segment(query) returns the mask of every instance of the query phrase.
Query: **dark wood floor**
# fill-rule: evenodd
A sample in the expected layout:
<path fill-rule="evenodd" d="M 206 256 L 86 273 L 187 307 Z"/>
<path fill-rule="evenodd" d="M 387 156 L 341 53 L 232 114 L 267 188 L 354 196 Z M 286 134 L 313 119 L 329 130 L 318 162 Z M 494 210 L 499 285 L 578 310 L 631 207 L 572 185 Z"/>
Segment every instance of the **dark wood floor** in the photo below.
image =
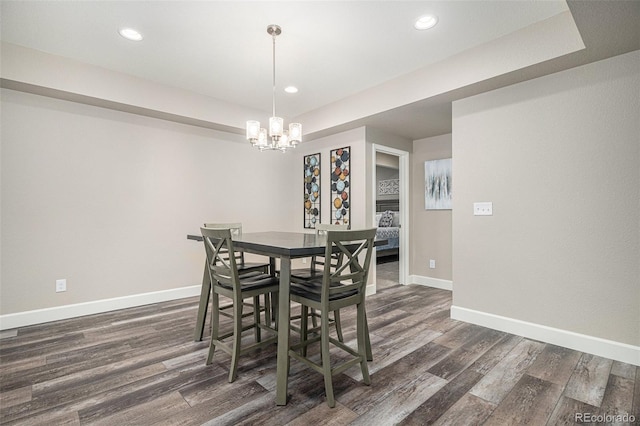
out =
<path fill-rule="evenodd" d="M 547 425 L 574 424 L 576 413 L 616 415 L 628 413 L 640 418 L 640 368 L 449 319 L 450 292 L 422 286 L 385 286 L 367 301 L 374 361 L 370 363 L 372 386 L 363 386 L 357 366 L 335 378 L 336 407 L 330 410 L 325 403 L 322 377 L 292 360 L 289 384 L 290 401 L 286 407 L 275 406 L 275 346 L 241 358 L 237 382 L 227 383 L 229 356 L 217 352 L 213 365 L 205 366 L 207 342 L 193 342 L 192 337 L 198 300 L 192 298 L 23 328 L 3 333 L 0 350 L 0 424 L 202 425 L 264 424 L 269 425 L 382 425 L 469 424 L 512 425 L 519 424 Z M 344 312 L 345 340 L 354 341 L 353 312 Z"/>

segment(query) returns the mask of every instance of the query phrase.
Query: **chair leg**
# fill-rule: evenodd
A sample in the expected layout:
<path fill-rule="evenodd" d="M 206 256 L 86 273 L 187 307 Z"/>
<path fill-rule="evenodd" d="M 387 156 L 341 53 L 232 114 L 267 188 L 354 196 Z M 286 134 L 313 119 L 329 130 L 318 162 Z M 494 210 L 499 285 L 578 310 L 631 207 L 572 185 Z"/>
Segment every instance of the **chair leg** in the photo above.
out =
<path fill-rule="evenodd" d="M 233 382 L 237 376 L 237 370 L 241 345 L 242 323 L 242 309 L 243 305 L 242 300 L 234 300 L 233 310 L 234 312 L 233 316 L 234 328 L 232 348 L 231 365 L 228 382 Z"/>
<path fill-rule="evenodd" d="M 302 345 L 300 349 L 301 356 L 306 356 L 307 352 L 307 346 L 303 343 L 306 343 L 308 338 L 308 307 L 304 305 L 301 305 L 301 313 L 300 336 L 300 341 Z"/>
<path fill-rule="evenodd" d="M 369 331 L 368 326 L 368 321 L 366 315 L 366 308 L 365 310 L 364 305 L 363 303 L 364 319 L 364 329 L 365 337 L 366 353 L 367 361 L 373 361 L 372 351 L 371 347 Z"/>
<path fill-rule="evenodd" d="M 261 330 L 259 326 L 261 322 L 260 315 L 261 315 L 260 310 L 260 301 L 259 296 L 253 296 L 253 305 L 254 327 L 254 334 L 256 343 L 261 341 Z"/>
<path fill-rule="evenodd" d="M 312 324 L 313 328 L 316 328 L 318 326 L 317 321 L 317 314 L 316 310 L 312 308 L 311 310 L 312 318 Z"/>
<path fill-rule="evenodd" d="M 357 337 L 358 353 L 360 357 L 360 364 L 363 377 L 363 381 L 366 385 L 370 385 L 371 382 L 368 370 L 367 357 L 367 344 L 366 333 L 368 333 L 366 326 L 365 310 L 364 303 L 357 304 Z"/>
<path fill-rule="evenodd" d="M 271 327 L 271 300 L 270 293 L 265 293 L 264 296 L 265 316 L 265 322 L 266 326 Z"/>
<path fill-rule="evenodd" d="M 218 339 L 219 333 L 219 314 L 220 310 L 219 305 L 219 295 L 213 291 L 212 300 L 211 327 L 211 336 L 209 349 L 207 358 L 206 365 L 211 365 L 214 354 L 215 348 L 215 343 Z"/>
<path fill-rule="evenodd" d="M 340 314 L 339 310 L 336 310 L 333 312 L 334 316 L 334 323 L 336 330 L 337 337 L 340 342 L 344 342 L 344 338 L 342 332 Z"/>
<path fill-rule="evenodd" d="M 335 401 L 332 383 L 332 376 L 330 358 L 329 326 L 328 312 L 324 309 L 321 313 L 321 348 L 323 373 L 324 377 L 325 391 L 328 406 L 331 408 L 335 408 Z"/>
<path fill-rule="evenodd" d="M 278 293 L 272 293 L 270 294 L 271 302 L 271 318 L 273 322 L 273 327 L 276 331 L 278 328 L 278 305 L 279 301 L 278 300 L 279 298 Z"/>

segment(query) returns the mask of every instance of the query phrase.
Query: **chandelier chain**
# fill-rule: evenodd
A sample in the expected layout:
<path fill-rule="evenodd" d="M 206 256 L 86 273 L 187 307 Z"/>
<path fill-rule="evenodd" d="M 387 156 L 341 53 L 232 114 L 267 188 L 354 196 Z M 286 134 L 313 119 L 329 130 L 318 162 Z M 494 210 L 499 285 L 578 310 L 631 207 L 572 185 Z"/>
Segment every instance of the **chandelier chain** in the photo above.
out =
<path fill-rule="evenodd" d="M 273 88 L 272 89 L 273 93 L 272 100 L 272 116 L 275 117 L 276 115 L 276 104 L 275 100 L 276 94 L 276 53 L 275 55 L 276 47 L 276 39 L 277 33 L 273 31 L 272 36 L 273 43 L 272 56 L 272 61 L 273 65 L 272 74 L 272 84 Z"/>

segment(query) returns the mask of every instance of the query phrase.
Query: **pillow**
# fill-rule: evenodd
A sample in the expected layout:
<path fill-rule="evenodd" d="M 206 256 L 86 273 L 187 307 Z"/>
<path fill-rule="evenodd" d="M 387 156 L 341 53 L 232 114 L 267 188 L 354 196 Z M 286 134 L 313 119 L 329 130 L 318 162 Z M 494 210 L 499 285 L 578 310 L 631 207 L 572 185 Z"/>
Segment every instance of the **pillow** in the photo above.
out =
<path fill-rule="evenodd" d="M 394 227 L 399 227 L 400 225 L 400 213 L 398 212 L 393 212 L 393 222 L 391 226 Z"/>
<path fill-rule="evenodd" d="M 379 223 L 379 227 L 391 227 L 393 222 L 393 214 L 390 210 L 386 210 L 388 211 L 383 212 L 380 219 Z"/>
<path fill-rule="evenodd" d="M 375 220 L 374 224 L 375 222 L 376 226 L 378 226 L 382 215 L 382 213 L 377 213 L 375 216 Z"/>

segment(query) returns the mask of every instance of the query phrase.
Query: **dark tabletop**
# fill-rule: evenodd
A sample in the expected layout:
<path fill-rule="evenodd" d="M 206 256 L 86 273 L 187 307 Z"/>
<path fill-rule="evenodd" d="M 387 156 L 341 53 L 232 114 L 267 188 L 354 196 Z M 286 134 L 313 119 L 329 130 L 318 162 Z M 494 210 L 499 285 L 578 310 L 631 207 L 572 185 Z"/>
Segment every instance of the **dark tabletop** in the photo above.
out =
<path fill-rule="evenodd" d="M 298 257 L 307 257 L 313 255 L 324 254 L 326 243 L 326 236 L 313 233 L 289 232 L 268 231 L 267 232 L 244 233 L 240 236 L 233 236 L 233 242 L 235 247 L 244 251 L 252 253 L 269 255 L 277 257 L 284 256 L 293 258 Z M 188 239 L 202 241 L 202 235 L 187 235 Z M 376 240 L 374 245 L 383 245 L 388 242 L 385 240 Z"/>

